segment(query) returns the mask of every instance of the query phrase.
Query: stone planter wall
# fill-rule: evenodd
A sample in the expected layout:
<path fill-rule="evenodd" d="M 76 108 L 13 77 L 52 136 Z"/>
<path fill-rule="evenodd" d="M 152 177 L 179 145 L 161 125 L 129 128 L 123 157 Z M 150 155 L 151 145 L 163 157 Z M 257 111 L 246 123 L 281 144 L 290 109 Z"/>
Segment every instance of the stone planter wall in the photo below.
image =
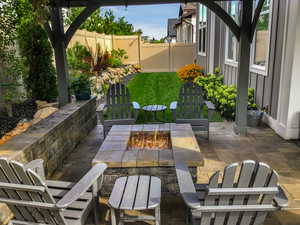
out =
<path fill-rule="evenodd" d="M 0 146 L 0 157 L 10 158 L 23 163 L 26 163 L 32 160 L 40 158 L 44 160 L 45 172 L 48 177 L 52 175 L 56 169 L 60 168 L 64 160 L 89 133 L 97 124 L 96 109 L 96 98 L 85 101 L 72 103 L 65 106 L 50 116 L 31 127 L 25 132 L 15 137 L 6 143 Z M 9 217 L 10 213 L 7 207 L 1 204 L 0 207 L 0 224 L 5 223 Z"/>

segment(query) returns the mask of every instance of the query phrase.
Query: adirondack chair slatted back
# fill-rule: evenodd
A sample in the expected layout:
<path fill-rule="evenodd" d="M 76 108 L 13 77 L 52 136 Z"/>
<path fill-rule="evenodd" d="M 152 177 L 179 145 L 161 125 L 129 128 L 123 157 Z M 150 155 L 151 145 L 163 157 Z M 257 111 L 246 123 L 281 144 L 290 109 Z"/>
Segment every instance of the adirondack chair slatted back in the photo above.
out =
<path fill-rule="evenodd" d="M 55 201 L 43 180 L 35 172 L 30 169 L 25 169 L 23 165 L 17 162 L 8 160 L 0 157 L 0 202 L 7 204 L 14 215 L 16 220 L 31 223 L 36 223 L 56 225 L 65 225 L 66 222 L 59 209 L 55 207 Z"/>
<path fill-rule="evenodd" d="M 223 173 L 222 182 L 218 183 L 220 176 L 220 172 L 216 172 L 210 179 L 208 187 L 208 192 L 205 198 L 204 203 L 205 206 L 245 206 L 254 207 L 254 210 L 237 211 L 217 212 L 202 212 L 200 225 L 261 225 L 267 216 L 267 211 L 256 210 L 255 206 L 268 205 L 272 208 L 272 203 L 275 193 L 277 192 L 273 191 L 268 192 L 267 189 L 271 187 L 277 189 L 278 174 L 267 165 L 263 163 L 258 163 L 248 160 L 250 161 L 244 161 L 240 168 L 238 163 L 231 164 L 225 168 Z M 260 192 L 251 193 L 246 191 L 242 193 L 234 193 L 217 195 L 213 194 L 213 190 L 224 190 L 226 193 L 226 188 L 232 188 L 232 190 L 242 188 L 259 188 Z"/>
<path fill-rule="evenodd" d="M 204 105 L 203 92 L 202 88 L 200 86 L 196 85 L 192 82 L 187 82 L 181 87 L 179 97 L 177 113 L 177 118 L 193 119 L 198 118 L 203 118 L 203 109 Z"/>
<path fill-rule="evenodd" d="M 125 85 L 120 83 L 111 84 L 107 92 L 107 97 L 106 95 L 107 101 L 107 110 L 109 119 L 128 119 L 133 118 L 131 106 L 130 97 L 128 89 Z"/>

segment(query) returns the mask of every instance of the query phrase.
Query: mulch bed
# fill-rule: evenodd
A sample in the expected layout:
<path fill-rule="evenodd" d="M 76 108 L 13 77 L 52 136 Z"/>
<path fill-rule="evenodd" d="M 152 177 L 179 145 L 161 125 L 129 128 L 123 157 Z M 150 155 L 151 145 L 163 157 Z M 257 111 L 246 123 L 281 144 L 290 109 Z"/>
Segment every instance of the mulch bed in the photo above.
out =
<path fill-rule="evenodd" d="M 16 103 L 12 105 L 12 112 L 13 116 L 12 117 L 4 116 L 0 117 L 0 138 L 2 137 L 8 132 L 14 129 L 17 125 L 20 120 L 25 119 L 32 119 L 34 115 L 37 111 L 37 106 L 34 100 L 29 99 L 21 103 Z"/>

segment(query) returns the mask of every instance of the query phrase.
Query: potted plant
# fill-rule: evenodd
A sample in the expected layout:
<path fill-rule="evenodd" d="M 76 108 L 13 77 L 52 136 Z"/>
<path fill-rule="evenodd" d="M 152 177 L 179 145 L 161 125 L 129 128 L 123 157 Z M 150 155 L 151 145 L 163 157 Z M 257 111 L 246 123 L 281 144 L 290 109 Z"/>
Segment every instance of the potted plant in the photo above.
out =
<path fill-rule="evenodd" d="M 91 82 L 88 75 L 84 74 L 80 74 L 80 75 L 73 78 L 71 82 L 71 86 L 70 87 L 74 94 L 75 94 L 76 100 L 87 100 L 91 98 Z"/>
<path fill-rule="evenodd" d="M 261 123 L 263 115 L 263 111 L 259 110 L 256 105 L 257 104 L 253 104 L 253 107 L 248 107 L 247 122 L 248 126 L 253 127 L 258 127 Z"/>

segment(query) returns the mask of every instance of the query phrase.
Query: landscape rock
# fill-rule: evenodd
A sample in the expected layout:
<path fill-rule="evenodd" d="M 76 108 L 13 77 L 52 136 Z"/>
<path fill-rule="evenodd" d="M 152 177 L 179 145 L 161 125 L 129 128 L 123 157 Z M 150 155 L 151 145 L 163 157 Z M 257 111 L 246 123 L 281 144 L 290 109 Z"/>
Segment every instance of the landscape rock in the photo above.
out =
<path fill-rule="evenodd" d="M 32 124 L 36 124 L 37 123 L 43 119 L 47 118 L 49 116 L 55 112 L 58 111 L 58 108 L 52 107 L 45 107 L 47 108 L 43 108 L 37 111 L 32 122 Z"/>

